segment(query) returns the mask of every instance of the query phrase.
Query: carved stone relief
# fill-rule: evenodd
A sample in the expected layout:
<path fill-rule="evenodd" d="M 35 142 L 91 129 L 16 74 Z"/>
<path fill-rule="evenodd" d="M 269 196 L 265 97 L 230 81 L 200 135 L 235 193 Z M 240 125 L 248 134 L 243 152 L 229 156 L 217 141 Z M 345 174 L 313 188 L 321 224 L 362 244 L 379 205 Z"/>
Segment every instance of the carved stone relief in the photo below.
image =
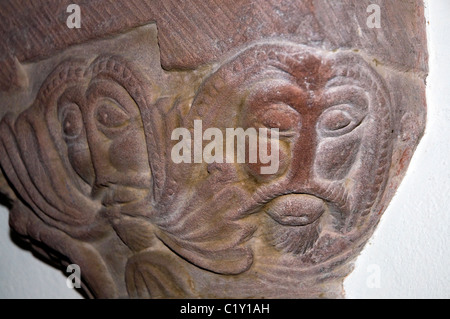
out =
<path fill-rule="evenodd" d="M 13 44 L 5 52 L 16 57 L 9 75 L 14 81 L 3 81 L 0 139 L 1 190 L 10 200 L 10 226 L 34 245 L 39 252 L 64 264 L 77 263 L 82 271 L 83 287 L 89 297 L 110 298 L 255 298 L 342 298 L 342 279 L 350 273 L 353 262 L 373 232 L 403 176 L 425 126 L 424 80 L 427 72 L 423 14 L 423 6 L 419 0 L 410 4 L 389 2 L 385 8 L 388 17 L 407 8 L 405 20 L 416 24 L 402 36 L 402 53 L 384 49 L 393 43 L 391 39 L 378 40 L 379 47 L 372 43 L 332 35 L 333 14 L 347 15 L 327 1 L 293 1 L 289 4 L 273 0 L 256 5 L 246 1 L 226 1 L 222 4 L 193 1 L 176 6 L 175 1 L 126 3 L 125 8 L 141 8 L 138 22 L 144 26 L 130 25 L 133 12 L 117 14 L 122 24 L 92 28 L 89 16 L 85 33 L 63 44 L 57 53 L 33 43 L 36 57 Z M 170 156 L 176 142 L 171 135 L 179 127 L 195 135 L 196 121 L 201 121 L 201 136 L 210 129 L 244 128 L 266 128 L 279 130 L 279 164 L 275 172 L 262 175 L 263 161 L 234 163 L 228 161 L 177 163 Z M 198 29 L 187 39 L 178 41 L 189 23 L 184 21 L 169 27 L 172 17 L 164 15 L 170 8 L 175 16 L 190 14 Z M 243 12 L 245 23 L 226 16 L 229 9 L 250 6 L 255 10 Z M 212 19 L 235 23 L 226 30 L 216 30 Z M 403 24 L 386 18 L 386 24 L 397 30 Z M 296 30 L 287 28 L 299 18 L 304 22 Z M 241 30 L 242 38 L 225 39 Z M 256 137 L 270 142 L 274 135 Z M 260 32 L 256 32 L 258 21 L 263 21 Z M 342 1 L 346 7 L 358 1 Z M 411 41 L 410 33 L 416 31 L 418 35 Z M 284 22 L 278 20 L 281 13 L 285 14 Z M 360 0 L 355 8 L 365 8 Z M 368 14 L 360 12 L 364 21 Z"/>

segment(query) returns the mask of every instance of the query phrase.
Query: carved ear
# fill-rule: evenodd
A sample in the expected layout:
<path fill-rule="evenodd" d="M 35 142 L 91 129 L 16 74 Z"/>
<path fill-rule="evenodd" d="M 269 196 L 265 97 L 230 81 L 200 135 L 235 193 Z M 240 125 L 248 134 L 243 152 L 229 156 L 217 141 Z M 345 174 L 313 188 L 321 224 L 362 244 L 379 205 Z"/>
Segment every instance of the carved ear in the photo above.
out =
<path fill-rule="evenodd" d="M 50 226 L 57 228 L 77 238 L 96 236 L 103 229 L 96 219 L 99 205 L 87 196 L 85 189 L 71 167 L 67 157 L 67 150 L 62 136 L 61 127 L 58 117 L 57 103 L 59 98 L 66 88 L 78 85 L 83 81 L 84 73 L 83 63 L 73 61 L 60 64 L 43 84 L 33 105 L 14 119 L 10 116 L 6 116 L 0 124 L 0 153 L 5 154 L 0 157 L 1 165 L 8 179 L 14 187 L 20 198 L 41 219 Z"/>

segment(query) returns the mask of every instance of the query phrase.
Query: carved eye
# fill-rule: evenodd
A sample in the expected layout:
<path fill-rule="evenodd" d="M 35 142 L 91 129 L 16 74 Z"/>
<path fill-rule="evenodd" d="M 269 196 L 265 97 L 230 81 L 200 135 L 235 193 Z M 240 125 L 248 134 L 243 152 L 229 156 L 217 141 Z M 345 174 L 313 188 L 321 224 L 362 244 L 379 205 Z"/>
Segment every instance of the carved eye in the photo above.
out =
<path fill-rule="evenodd" d="M 126 125 L 129 119 L 128 114 L 123 111 L 119 106 L 112 102 L 108 102 L 100 105 L 97 110 L 96 118 L 98 122 L 102 125 L 107 128 L 117 128 Z"/>
<path fill-rule="evenodd" d="M 355 129 L 362 121 L 363 117 L 350 111 L 350 107 L 343 106 L 327 110 L 321 116 L 318 122 L 318 128 L 320 132 L 327 136 L 340 136 L 349 133 Z"/>
<path fill-rule="evenodd" d="M 284 104 L 275 104 L 265 107 L 252 115 L 252 120 L 250 124 L 255 127 L 260 127 L 262 126 L 269 129 L 278 129 L 281 137 L 289 137 L 294 135 L 299 125 L 300 121 L 300 115 L 288 105 Z"/>
<path fill-rule="evenodd" d="M 296 127 L 297 125 L 296 117 L 292 116 L 292 114 L 288 114 L 291 112 L 284 112 L 278 108 L 272 108 L 265 112 L 262 120 L 262 124 L 268 128 L 279 128 L 280 132 L 284 131 L 288 131 Z"/>
<path fill-rule="evenodd" d="M 351 116 L 347 113 L 343 111 L 338 110 L 334 110 L 327 113 L 322 120 L 322 128 L 323 128 L 328 131 L 337 131 L 343 129 L 349 125 L 350 125 L 352 121 Z"/>
<path fill-rule="evenodd" d="M 78 137 L 81 133 L 83 128 L 83 124 L 81 112 L 78 106 L 74 104 L 70 104 L 65 106 L 61 114 L 61 122 L 63 133 L 66 138 L 72 139 Z"/>

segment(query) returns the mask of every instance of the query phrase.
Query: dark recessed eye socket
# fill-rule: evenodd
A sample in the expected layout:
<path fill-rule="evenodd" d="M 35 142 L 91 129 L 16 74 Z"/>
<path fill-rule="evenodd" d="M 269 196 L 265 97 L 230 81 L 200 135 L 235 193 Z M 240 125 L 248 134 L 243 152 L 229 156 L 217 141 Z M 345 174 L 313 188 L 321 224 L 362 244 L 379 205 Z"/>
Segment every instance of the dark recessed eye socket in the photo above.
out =
<path fill-rule="evenodd" d="M 107 128 L 118 128 L 126 125 L 129 121 L 129 117 L 127 113 L 120 107 L 112 101 L 106 101 L 100 105 L 97 110 L 96 115 L 96 119 L 98 123 Z"/>
<path fill-rule="evenodd" d="M 83 129 L 83 123 L 82 116 L 81 112 L 79 108 L 76 104 L 69 104 L 63 108 L 61 114 L 61 121 L 62 129 L 63 133 L 66 138 L 73 139 L 79 136 Z"/>
<path fill-rule="evenodd" d="M 341 136 L 349 133 L 353 130 L 360 125 L 364 117 L 357 112 L 351 111 L 351 106 L 339 106 L 328 110 L 324 112 L 321 116 L 318 121 L 318 129 L 323 135 L 331 137 L 334 136 Z"/>

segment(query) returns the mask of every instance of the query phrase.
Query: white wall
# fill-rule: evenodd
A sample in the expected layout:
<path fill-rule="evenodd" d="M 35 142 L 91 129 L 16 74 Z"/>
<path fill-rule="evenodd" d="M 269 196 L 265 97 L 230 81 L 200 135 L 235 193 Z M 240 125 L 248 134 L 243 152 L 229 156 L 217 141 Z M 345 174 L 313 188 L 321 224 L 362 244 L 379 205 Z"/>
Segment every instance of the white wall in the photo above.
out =
<path fill-rule="evenodd" d="M 32 253 L 19 247 L 12 242 L 9 234 L 8 217 L 8 213 L 6 208 L 0 206 L 0 299 L 13 298 L 32 298 L 65 299 L 82 298 L 80 294 L 73 289 L 69 289 L 66 284 L 66 278 L 63 273 L 48 265 L 33 256 Z"/>
<path fill-rule="evenodd" d="M 428 121 L 426 133 L 414 156 L 407 174 L 391 204 L 385 213 L 376 232 L 357 261 L 353 273 L 345 280 L 345 288 L 348 298 L 450 298 L 450 257 L 448 249 L 450 245 L 450 203 L 449 199 L 450 189 L 450 0 L 427 0 L 427 12 L 430 59 L 430 75 L 428 79 Z M 77 291 L 67 288 L 64 274 L 48 266 L 14 244 L 10 239 L 6 208 L 0 207 L 0 298 L 81 298 Z"/>
<path fill-rule="evenodd" d="M 389 207 L 386 211 L 374 236 L 356 262 L 355 270 L 347 279 L 345 283 L 348 298 L 450 298 L 450 292 L 450 214 L 450 66 L 450 1 L 446 0 L 426 0 L 430 62 L 430 73 L 427 81 L 428 119 L 426 132 L 413 158 L 406 176 Z"/>

